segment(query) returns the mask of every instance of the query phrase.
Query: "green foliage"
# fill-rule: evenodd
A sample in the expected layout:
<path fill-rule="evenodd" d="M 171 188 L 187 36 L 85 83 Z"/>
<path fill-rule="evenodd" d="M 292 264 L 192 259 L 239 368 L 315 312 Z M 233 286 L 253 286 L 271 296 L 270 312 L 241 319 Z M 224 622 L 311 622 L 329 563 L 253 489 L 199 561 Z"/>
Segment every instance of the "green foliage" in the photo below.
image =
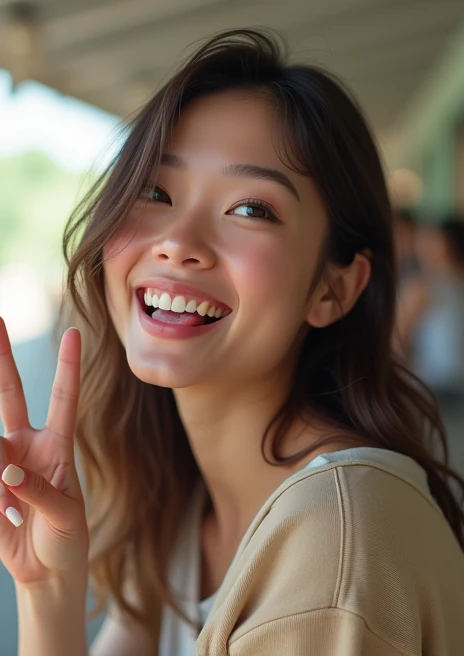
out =
<path fill-rule="evenodd" d="M 27 262 L 37 267 L 47 275 L 63 265 L 61 242 L 64 226 L 71 212 L 96 178 L 96 174 L 74 174 L 61 169 L 43 153 L 32 152 L 6 159 L 0 159 L 0 266 L 13 262 Z"/>

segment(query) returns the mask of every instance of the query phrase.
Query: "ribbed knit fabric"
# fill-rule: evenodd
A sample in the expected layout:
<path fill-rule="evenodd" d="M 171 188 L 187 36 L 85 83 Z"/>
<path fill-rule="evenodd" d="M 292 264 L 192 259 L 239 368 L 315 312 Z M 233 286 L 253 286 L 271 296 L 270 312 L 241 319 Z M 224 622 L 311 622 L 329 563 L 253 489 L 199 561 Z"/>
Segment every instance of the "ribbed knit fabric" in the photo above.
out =
<path fill-rule="evenodd" d="M 407 476 L 398 468 L 360 459 L 332 462 L 305 469 L 290 478 L 271 495 L 251 524 L 218 591 L 214 605 L 196 644 L 196 656 L 464 656 L 464 556 L 441 511 L 428 492 L 424 470 L 412 460 L 398 454 L 417 474 L 416 479 Z"/>

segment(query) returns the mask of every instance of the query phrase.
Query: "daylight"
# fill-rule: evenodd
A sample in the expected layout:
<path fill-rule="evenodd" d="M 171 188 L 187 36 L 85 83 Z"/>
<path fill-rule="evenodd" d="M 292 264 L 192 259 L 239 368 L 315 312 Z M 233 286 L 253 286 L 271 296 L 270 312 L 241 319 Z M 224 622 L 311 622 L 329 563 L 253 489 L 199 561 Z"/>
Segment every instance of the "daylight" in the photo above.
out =
<path fill-rule="evenodd" d="M 13 90 L 9 73 L 0 69 L 0 315 L 5 319 L 11 339 L 14 343 L 30 339 L 41 334 L 50 327 L 61 287 L 63 264 L 60 245 L 63 226 L 72 209 L 91 181 L 108 163 L 117 146 L 119 118 L 33 82 L 25 82 Z M 27 296 L 27 303 L 19 303 L 18 299 Z"/>

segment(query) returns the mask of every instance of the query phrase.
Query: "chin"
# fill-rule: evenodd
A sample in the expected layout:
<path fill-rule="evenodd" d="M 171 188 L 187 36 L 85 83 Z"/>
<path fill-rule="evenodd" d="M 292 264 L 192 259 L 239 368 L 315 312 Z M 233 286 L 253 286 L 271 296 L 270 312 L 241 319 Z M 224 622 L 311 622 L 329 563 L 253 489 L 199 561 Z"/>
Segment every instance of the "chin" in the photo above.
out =
<path fill-rule="evenodd" d="M 176 358 L 165 354 L 155 354 L 152 352 L 143 354 L 126 351 L 127 359 L 129 367 L 134 375 L 143 382 L 165 388 L 178 389 L 192 386 L 199 382 L 199 376 L 195 375 L 194 368 L 190 365 L 186 365 L 185 359 Z"/>

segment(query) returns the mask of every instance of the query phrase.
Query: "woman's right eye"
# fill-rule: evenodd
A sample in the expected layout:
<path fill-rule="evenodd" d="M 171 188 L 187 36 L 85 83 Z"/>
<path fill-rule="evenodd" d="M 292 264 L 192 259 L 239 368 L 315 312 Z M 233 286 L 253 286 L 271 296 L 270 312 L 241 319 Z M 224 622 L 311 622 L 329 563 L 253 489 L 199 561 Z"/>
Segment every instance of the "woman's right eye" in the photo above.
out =
<path fill-rule="evenodd" d="M 143 195 L 150 201 L 167 203 L 171 205 L 172 203 L 170 198 L 168 194 L 159 186 L 151 187 L 146 189 Z"/>

